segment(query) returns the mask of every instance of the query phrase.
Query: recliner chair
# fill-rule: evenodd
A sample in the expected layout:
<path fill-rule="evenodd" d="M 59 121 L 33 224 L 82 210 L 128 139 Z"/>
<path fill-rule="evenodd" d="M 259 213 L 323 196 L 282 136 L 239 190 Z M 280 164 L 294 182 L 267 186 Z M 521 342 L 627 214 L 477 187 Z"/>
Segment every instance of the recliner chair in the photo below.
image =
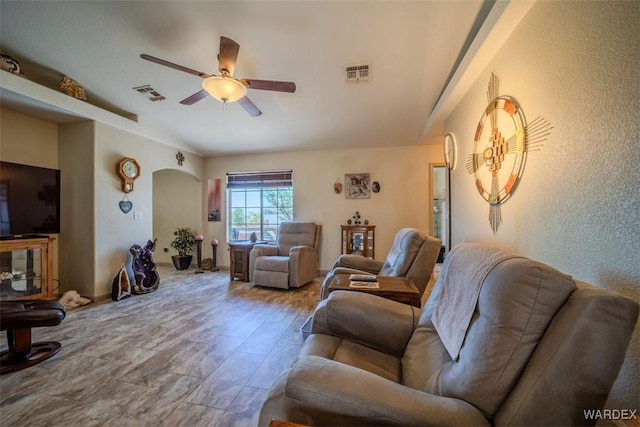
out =
<path fill-rule="evenodd" d="M 366 293 L 335 291 L 318 305 L 313 316 L 312 334 L 306 340 L 296 362 L 278 377 L 260 409 L 259 425 L 266 426 L 272 418 L 311 425 L 391 425 L 472 426 L 595 425 L 597 420 L 588 415 L 602 408 L 623 361 L 638 316 L 639 302 L 573 279 L 544 264 L 479 245 L 463 244 L 454 248 L 446 259 L 438 283 L 423 310 Z M 462 341 L 450 339 L 458 329 L 449 330 L 450 323 L 441 324 L 436 313 L 451 313 L 450 322 L 462 327 Z"/>
<path fill-rule="evenodd" d="M 256 244 L 250 253 L 249 262 L 249 280 L 257 285 L 287 289 L 291 287 L 300 287 L 312 281 L 318 274 L 321 232 L 321 226 L 312 222 L 285 222 L 280 224 L 278 234 L 274 245 L 264 244 Z"/>
<path fill-rule="evenodd" d="M 328 287 L 335 274 L 356 274 L 365 273 L 395 277 L 406 277 L 412 280 L 420 292 L 420 297 L 422 297 L 433 271 L 441 246 L 441 240 L 436 238 L 424 235 L 419 230 L 412 228 L 403 228 L 396 233 L 392 245 L 384 262 L 356 255 L 344 254 L 339 257 L 334 264 L 331 271 L 325 277 L 321 290 L 321 299 L 327 298 L 329 294 Z"/>

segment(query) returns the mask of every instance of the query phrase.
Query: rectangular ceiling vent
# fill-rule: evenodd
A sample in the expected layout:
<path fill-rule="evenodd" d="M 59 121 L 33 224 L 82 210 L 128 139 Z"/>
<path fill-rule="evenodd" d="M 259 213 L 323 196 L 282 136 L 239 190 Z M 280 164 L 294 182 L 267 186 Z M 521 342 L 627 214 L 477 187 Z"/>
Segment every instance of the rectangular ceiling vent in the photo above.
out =
<path fill-rule="evenodd" d="M 358 64 L 354 65 L 349 65 L 345 66 L 346 76 L 346 80 L 350 82 L 367 82 L 369 78 L 370 70 L 370 64 Z"/>
<path fill-rule="evenodd" d="M 143 85 L 145 86 L 134 87 L 133 89 L 135 90 L 146 97 L 152 102 L 159 101 L 166 99 L 166 98 L 154 89 L 149 85 Z"/>

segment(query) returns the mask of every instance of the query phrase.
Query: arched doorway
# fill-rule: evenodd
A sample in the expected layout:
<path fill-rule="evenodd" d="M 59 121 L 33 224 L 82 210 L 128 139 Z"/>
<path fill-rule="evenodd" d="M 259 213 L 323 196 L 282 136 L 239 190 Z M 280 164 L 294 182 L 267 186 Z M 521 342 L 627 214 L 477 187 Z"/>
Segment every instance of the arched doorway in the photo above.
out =
<path fill-rule="evenodd" d="M 153 235 L 157 240 L 157 245 L 154 255 L 156 263 L 172 265 L 171 256 L 176 254 L 169 244 L 173 239 L 173 232 L 179 227 L 190 227 L 196 232 L 201 232 L 203 207 L 202 194 L 202 182 L 191 174 L 173 169 L 164 169 L 153 172 Z"/>

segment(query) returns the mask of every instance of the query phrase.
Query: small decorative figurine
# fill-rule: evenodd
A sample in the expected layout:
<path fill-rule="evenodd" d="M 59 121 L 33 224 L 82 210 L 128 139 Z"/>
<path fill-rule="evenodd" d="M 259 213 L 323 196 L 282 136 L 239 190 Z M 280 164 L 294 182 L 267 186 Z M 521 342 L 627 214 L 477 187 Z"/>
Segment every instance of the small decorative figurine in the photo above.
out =
<path fill-rule="evenodd" d="M 343 185 L 338 178 L 334 184 L 333 189 L 334 187 L 334 191 L 336 194 L 340 194 L 342 192 L 343 186 Z"/>
<path fill-rule="evenodd" d="M 118 301 L 127 298 L 131 296 L 131 286 L 130 281 L 128 277 L 126 269 L 123 265 L 116 276 L 114 278 L 112 284 L 112 292 L 111 297 L 113 301 Z"/>
<path fill-rule="evenodd" d="M 20 74 L 21 70 L 18 61 L 8 55 L 0 54 L 0 61 L 1 69 L 9 72 L 13 74 Z"/>
<path fill-rule="evenodd" d="M 133 294 L 143 294 L 152 292 L 158 289 L 160 282 L 159 276 L 157 272 L 156 264 L 153 258 L 153 252 L 156 246 L 157 240 L 149 240 L 143 248 L 136 244 L 130 247 L 130 251 L 133 256 L 132 267 L 135 277 L 135 283 L 133 290 Z"/>
<path fill-rule="evenodd" d="M 84 88 L 75 81 L 66 76 L 65 75 L 61 81 L 60 81 L 59 85 L 64 93 L 77 99 L 83 100 L 87 100 L 85 93 Z"/>
<path fill-rule="evenodd" d="M 354 225 L 361 225 L 360 217 L 361 218 L 359 211 L 356 211 L 354 215 L 353 216 L 353 221 Z"/>
<path fill-rule="evenodd" d="M 179 166 L 183 166 L 183 163 L 185 159 L 185 157 L 183 153 L 179 151 L 176 155 L 176 160 L 177 158 L 178 164 Z"/>

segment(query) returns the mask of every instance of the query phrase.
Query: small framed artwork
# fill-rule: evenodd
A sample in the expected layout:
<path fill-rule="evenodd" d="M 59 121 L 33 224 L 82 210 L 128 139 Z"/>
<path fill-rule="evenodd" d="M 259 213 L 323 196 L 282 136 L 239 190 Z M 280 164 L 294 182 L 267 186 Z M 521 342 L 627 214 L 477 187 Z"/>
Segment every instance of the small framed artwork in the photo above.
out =
<path fill-rule="evenodd" d="M 208 221 L 210 222 L 221 221 L 221 179 L 208 179 Z"/>
<path fill-rule="evenodd" d="M 365 199 L 370 198 L 371 187 L 370 182 L 370 173 L 357 173 L 353 174 L 345 174 L 345 199 Z"/>

